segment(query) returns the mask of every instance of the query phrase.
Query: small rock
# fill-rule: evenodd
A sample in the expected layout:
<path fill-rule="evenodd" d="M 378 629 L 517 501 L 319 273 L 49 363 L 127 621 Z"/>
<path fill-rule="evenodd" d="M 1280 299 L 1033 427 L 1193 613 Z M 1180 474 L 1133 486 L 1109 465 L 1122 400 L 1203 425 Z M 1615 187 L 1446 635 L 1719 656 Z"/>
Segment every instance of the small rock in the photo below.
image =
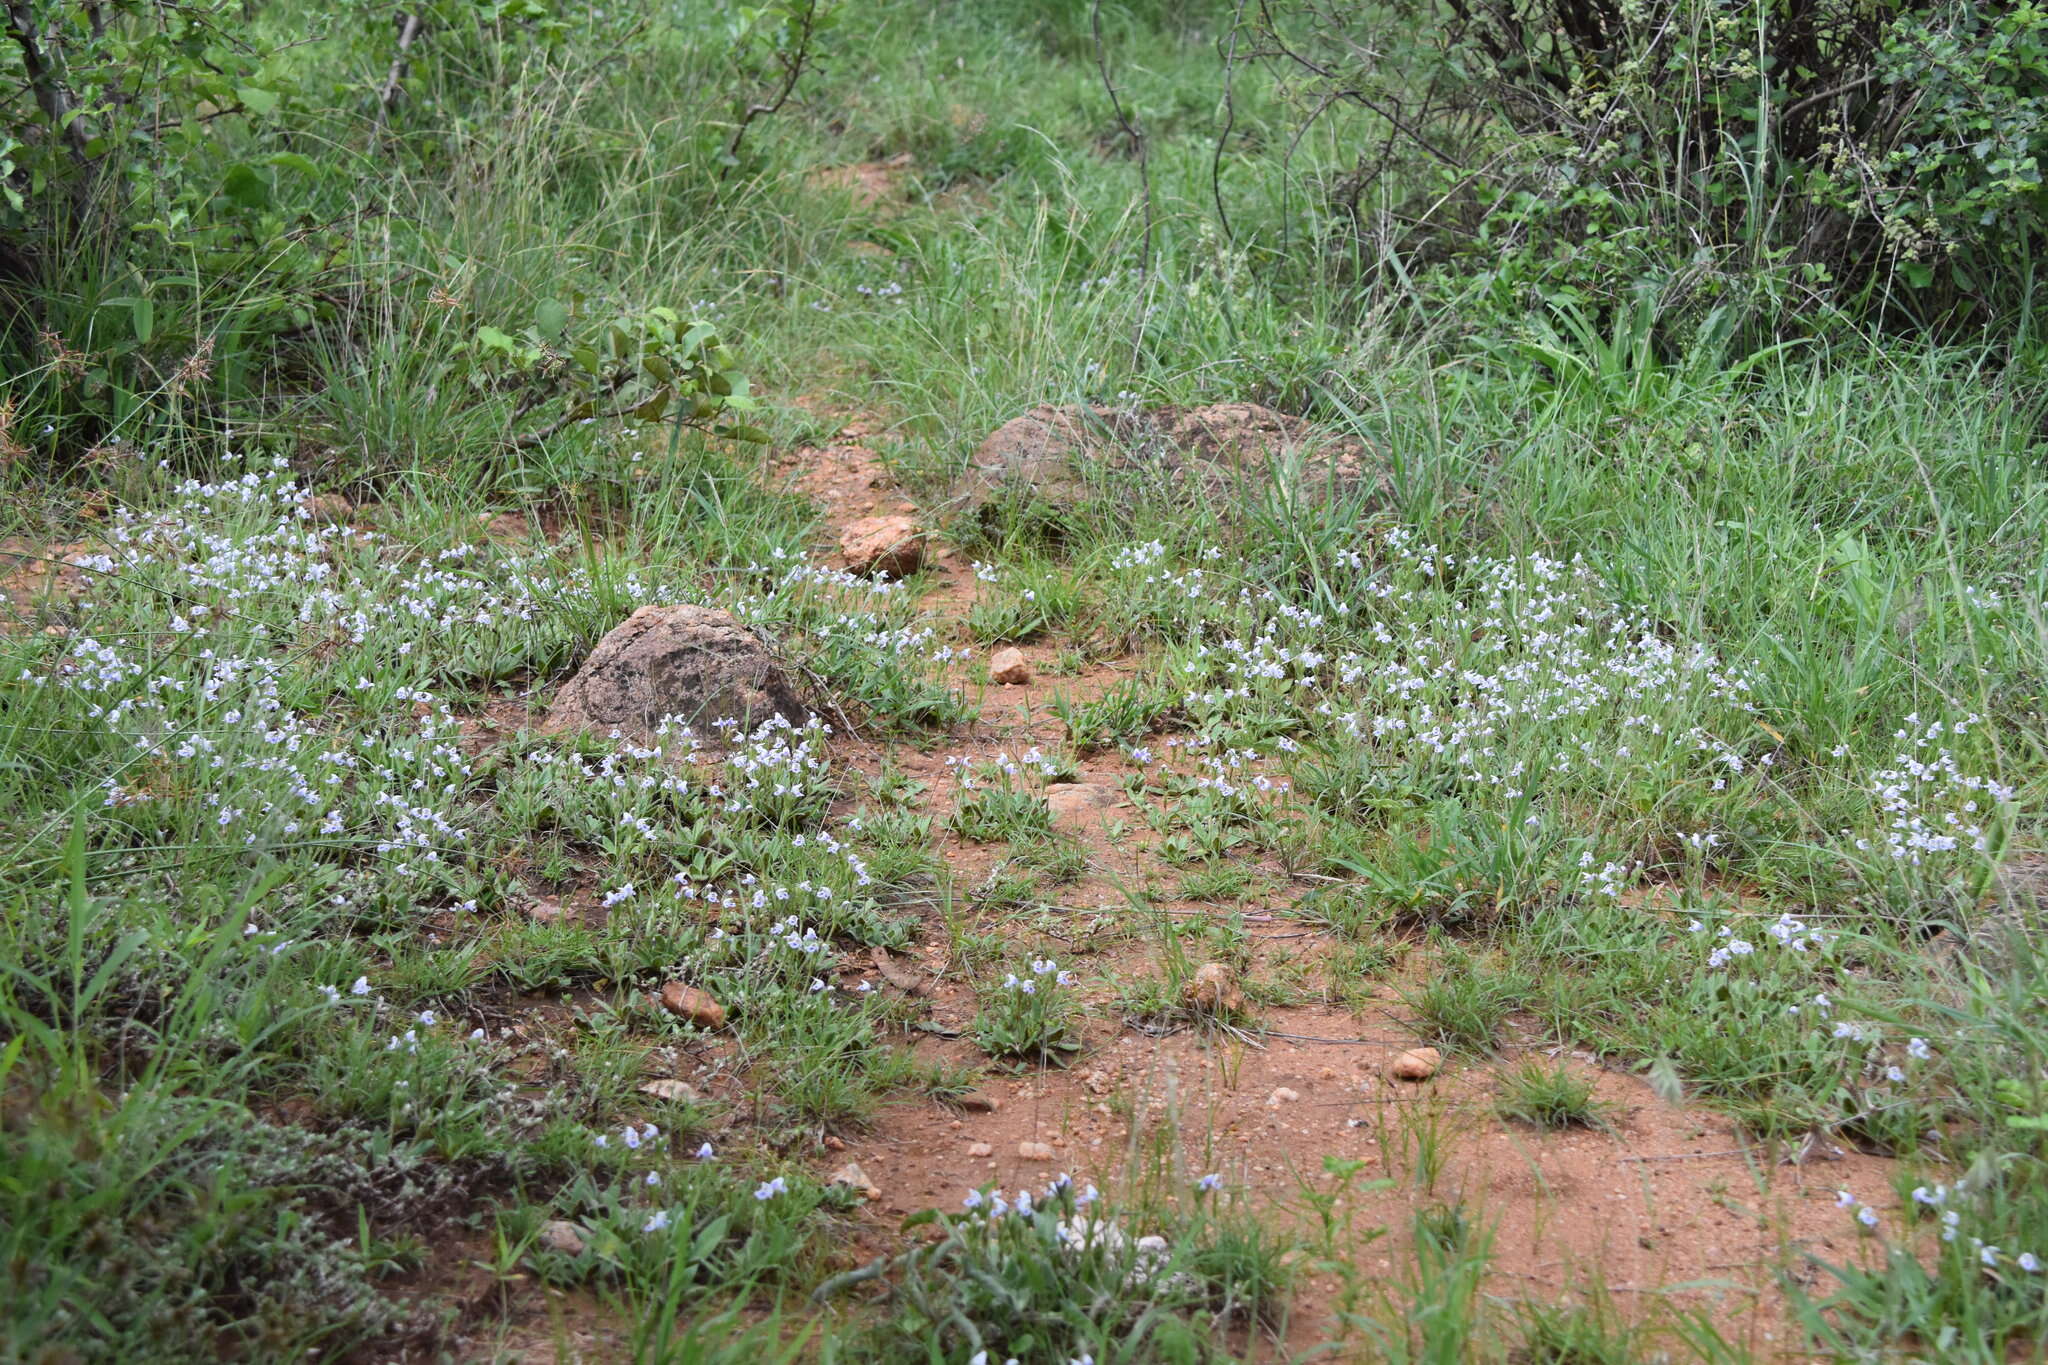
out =
<path fill-rule="evenodd" d="M 701 1099 L 700 1095 L 689 1083 L 676 1079 L 663 1078 L 649 1081 L 638 1087 L 640 1092 L 666 1101 L 695 1103 Z"/>
<path fill-rule="evenodd" d="M 1269 1106 L 1277 1106 L 1284 1103 L 1293 1103 L 1300 1099 L 1299 1093 L 1288 1087 L 1282 1086 L 1272 1091 L 1268 1101 Z"/>
<path fill-rule="evenodd" d="M 845 1143 L 835 1136 L 827 1134 L 822 1138 L 821 1144 L 827 1151 L 838 1152 L 845 1150 Z"/>
<path fill-rule="evenodd" d="M 913 969 L 904 965 L 891 955 L 887 949 L 878 945 L 871 949 L 871 959 L 878 970 L 889 984 L 914 996 L 927 997 L 932 994 L 930 985 Z"/>
<path fill-rule="evenodd" d="M 1404 1051 L 1389 1065 L 1388 1072 L 1393 1078 L 1405 1081 L 1417 1082 L 1429 1079 L 1439 1068 L 1442 1058 L 1439 1050 L 1431 1046 Z"/>
<path fill-rule="evenodd" d="M 1091 1093 L 1099 1096 L 1109 1093 L 1114 1087 L 1114 1082 L 1108 1074 L 1099 1069 L 1094 1069 L 1085 1074 L 1082 1079 L 1084 1085 Z"/>
<path fill-rule="evenodd" d="M 1230 967 L 1222 962 L 1209 962 L 1199 968 L 1187 984 L 1184 994 L 1188 1005 L 1201 1012 L 1213 1015 L 1235 1015 L 1246 1011 L 1246 999 Z"/>
<path fill-rule="evenodd" d="M 1034 676 L 1029 664 L 1019 649 L 1012 646 L 996 651 L 990 659 L 989 668 L 992 680 L 1002 685 L 1021 685 L 1030 683 Z"/>
<path fill-rule="evenodd" d="M 849 570 L 857 574 L 882 575 L 898 579 L 906 578 L 922 566 L 928 541 L 911 517 L 903 515 L 861 517 L 847 525 L 840 538 L 840 552 Z"/>
<path fill-rule="evenodd" d="M 586 1244 L 579 1228 L 572 1223 L 562 1220 L 552 1220 L 542 1224 L 537 1241 L 545 1248 L 569 1256 L 578 1256 L 586 1250 Z"/>
<path fill-rule="evenodd" d="M 856 1162 L 847 1162 L 828 1177 L 828 1185 L 850 1188 L 867 1201 L 878 1201 L 882 1194 Z"/>
<path fill-rule="evenodd" d="M 985 1142 L 975 1142 L 968 1146 L 966 1154 L 971 1158 L 984 1158 L 992 1156 L 994 1152 L 992 1144 Z"/>
<path fill-rule="evenodd" d="M 1055 1156 L 1054 1148 L 1048 1143 L 1032 1141 L 1023 1141 L 1018 1144 L 1018 1156 L 1022 1159 L 1034 1161 L 1051 1162 Z"/>
<path fill-rule="evenodd" d="M 955 1102 L 958 1108 L 966 1112 L 983 1113 L 996 1112 L 1000 1107 L 999 1098 L 978 1090 L 959 1097 Z"/>
<path fill-rule="evenodd" d="M 527 915 L 537 923 L 548 924 L 559 922 L 563 917 L 564 909 L 559 899 L 552 897 L 534 897 L 527 902 Z"/>
<path fill-rule="evenodd" d="M 659 1000 L 663 1008 L 693 1024 L 708 1030 L 715 1030 L 723 1026 L 726 1015 L 725 1008 L 704 990 L 673 980 L 664 986 Z"/>

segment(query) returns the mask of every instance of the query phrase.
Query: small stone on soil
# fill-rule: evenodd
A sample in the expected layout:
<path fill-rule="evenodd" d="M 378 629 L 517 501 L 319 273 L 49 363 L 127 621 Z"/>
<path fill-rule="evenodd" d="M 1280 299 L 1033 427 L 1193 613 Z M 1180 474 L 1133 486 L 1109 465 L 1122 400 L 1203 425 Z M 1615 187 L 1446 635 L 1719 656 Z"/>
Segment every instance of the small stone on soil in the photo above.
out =
<path fill-rule="evenodd" d="M 1021 685 L 1030 683 L 1034 676 L 1029 664 L 1019 649 L 1007 646 L 993 654 L 989 665 L 991 680 L 1003 685 Z"/>
<path fill-rule="evenodd" d="M 539 1242 L 544 1248 L 569 1256 L 581 1255 L 585 1250 L 586 1244 L 579 1229 L 572 1223 L 561 1220 L 552 1220 L 543 1224 L 539 1233 Z"/>
<path fill-rule="evenodd" d="M 702 1097 L 689 1083 L 676 1079 L 663 1078 L 646 1082 L 639 1087 L 640 1092 L 664 1100 L 679 1102 L 696 1102 Z"/>
<path fill-rule="evenodd" d="M 725 1019 L 725 1008 L 704 990 L 673 980 L 664 986 L 659 1000 L 663 1008 L 693 1024 L 708 1030 L 715 1030 L 723 1026 Z"/>
<path fill-rule="evenodd" d="M 850 1188 L 869 1201 L 878 1201 L 881 1197 L 881 1192 L 856 1162 L 848 1162 L 832 1173 L 828 1180 L 828 1185 Z"/>
<path fill-rule="evenodd" d="M 1052 1146 L 1044 1142 L 1024 1141 L 1018 1144 L 1018 1155 L 1021 1159 L 1048 1162 L 1054 1159 L 1055 1153 Z"/>
<path fill-rule="evenodd" d="M 1423 1047 L 1404 1052 L 1389 1065 L 1389 1074 L 1396 1079 L 1417 1082 L 1429 1079 L 1440 1066 L 1442 1058 L 1439 1050 L 1431 1047 Z"/>
<path fill-rule="evenodd" d="M 1242 1013 L 1246 1008 L 1246 1000 L 1229 966 L 1219 962 L 1209 962 L 1198 969 L 1187 985 L 1185 992 L 1186 1001 L 1194 1010 L 1213 1015 Z"/>
<path fill-rule="evenodd" d="M 992 1156 L 994 1151 L 992 1144 L 985 1142 L 976 1142 L 969 1145 L 966 1155 L 971 1158 L 982 1158 Z"/>

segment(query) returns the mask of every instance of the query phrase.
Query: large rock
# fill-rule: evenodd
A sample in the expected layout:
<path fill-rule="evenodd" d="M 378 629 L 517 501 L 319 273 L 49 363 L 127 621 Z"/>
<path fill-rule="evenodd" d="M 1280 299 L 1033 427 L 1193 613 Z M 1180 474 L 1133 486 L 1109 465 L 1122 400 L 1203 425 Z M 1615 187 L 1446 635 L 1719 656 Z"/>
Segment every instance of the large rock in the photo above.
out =
<path fill-rule="evenodd" d="M 613 730 L 642 743 L 649 742 L 663 717 L 677 716 L 701 737 L 716 738 L 714 727 L 722 720 L 750 728 L 777 714 L 798 722 L 807 714 L 778 661 L 761 639 L 728 612 L 694 605 L 642 606 L 599 642 L 576 673 L 558 692 L 544 727 L 549 732 L 584 730 L 607 733 Z"/>
<path fill-rule="evenodd" d="M 977 509 L 1004 499 L 1038 498 L 1057 506 L 1069 506 L 1086 498 L 1088 487 L 1082 468 L 1140 435 L 1142 424 L 1133 415 L 1106 408 L 1042 405 L 1002 424 L 982 442 L 949 495 L 949 502 L 963 509 Z"/>
<path fill-rule="evenodd" d="M 1214 494 L 1240 476 L 1262 480 L 1283 466 L 1309 494 L 1328 488 L 1348 489 L 1369 481 L 1382 490 L 1387 487 L 1383 464 L 1364 442 L 1316 428 L 1299 419 L 1253 403 L 1225 403 L 1196 408 L 1162 407 L 1144 410 L 1042 405 L 1009 420 L 984 440 L 947 496 L 954 510 L 982 514 L 1004 502 L 1035 501 L 1056 510 L 1071 508 L 1089 498 L 1091 470 L 1173 479 L 1188 475 L 1201 490 Z"/>
<path fill-rule="evenodd" d="M 911 517 L 903 515 L 881 515 L 860 518 L 848 524 L 841 534 L 840 551 L 848 569 L 856 574 L 871 575 L 878 574 L 897 579 L 907 578 L 922 566 L 927 548 L 927 539 Z"/>

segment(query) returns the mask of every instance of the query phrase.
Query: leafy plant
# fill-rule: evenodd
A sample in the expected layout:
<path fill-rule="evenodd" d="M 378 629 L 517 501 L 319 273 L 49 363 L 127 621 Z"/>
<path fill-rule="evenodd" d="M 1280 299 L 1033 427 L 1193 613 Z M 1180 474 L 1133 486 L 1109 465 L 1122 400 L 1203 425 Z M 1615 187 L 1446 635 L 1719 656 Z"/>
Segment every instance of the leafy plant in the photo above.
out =
<path fill-rule="evenodd" d="M 1050 958 L 1033 959 L 1026 974 L 1008 973 L 1001 985 L 982 993 L 974 1024 L 974 1038 L 991 1057 L 1048 1064 L 1062 1064 L 1080 1049 L 1078 1003 L 1072 994 L 1073 976 Z"/>
<path fill-rule="evenodd" d="M 1563 1063 L 1552 1067 L 1530 1060 L 1505 1076 L 1494 1107 L 1502 1117 L 1543 1129 L 1603 1126 L 1602 1104 L 1595 1099 L 1592 1081 Z"/>
<path fill-rule="evenodd" d="M 512 418 L 515 423 L 552 405 L 560 408 L 552 420 L 516 437 L 515 445 L 534 447 L 578 422 L 623 420 L 647 426 L 669 421 L 678 433 L 688 426 L 756 443 L 767 440 L 766 433 L 739 420 L 756 407 L 734 353 L 723 343 L 713 322 L 685 318 L 674 309 L 658 306 L 624 313 L 599 321 L 586 321 L 578 314 L 582 299 L 567 303 L 550 297 L 536 306 L 533 323 L 516 336 L 493 326 L 479 327 L 473 346 L 476 382 L 493 388 L 518 390 Z"/>

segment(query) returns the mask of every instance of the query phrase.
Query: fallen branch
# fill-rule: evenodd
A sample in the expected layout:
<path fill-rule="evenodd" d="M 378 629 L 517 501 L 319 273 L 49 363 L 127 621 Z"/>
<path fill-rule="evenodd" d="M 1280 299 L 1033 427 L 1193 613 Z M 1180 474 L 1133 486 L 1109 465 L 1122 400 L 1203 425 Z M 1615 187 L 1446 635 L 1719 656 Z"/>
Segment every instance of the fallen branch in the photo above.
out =
<path fill-rule="evenodd" d="M 396 51 L 380 96 L 379 123 L 387 119 L 409 70 L 409 50 L 421 29 L 422 23 L 419 13 L 409 12 L 403 15 Z"/>

